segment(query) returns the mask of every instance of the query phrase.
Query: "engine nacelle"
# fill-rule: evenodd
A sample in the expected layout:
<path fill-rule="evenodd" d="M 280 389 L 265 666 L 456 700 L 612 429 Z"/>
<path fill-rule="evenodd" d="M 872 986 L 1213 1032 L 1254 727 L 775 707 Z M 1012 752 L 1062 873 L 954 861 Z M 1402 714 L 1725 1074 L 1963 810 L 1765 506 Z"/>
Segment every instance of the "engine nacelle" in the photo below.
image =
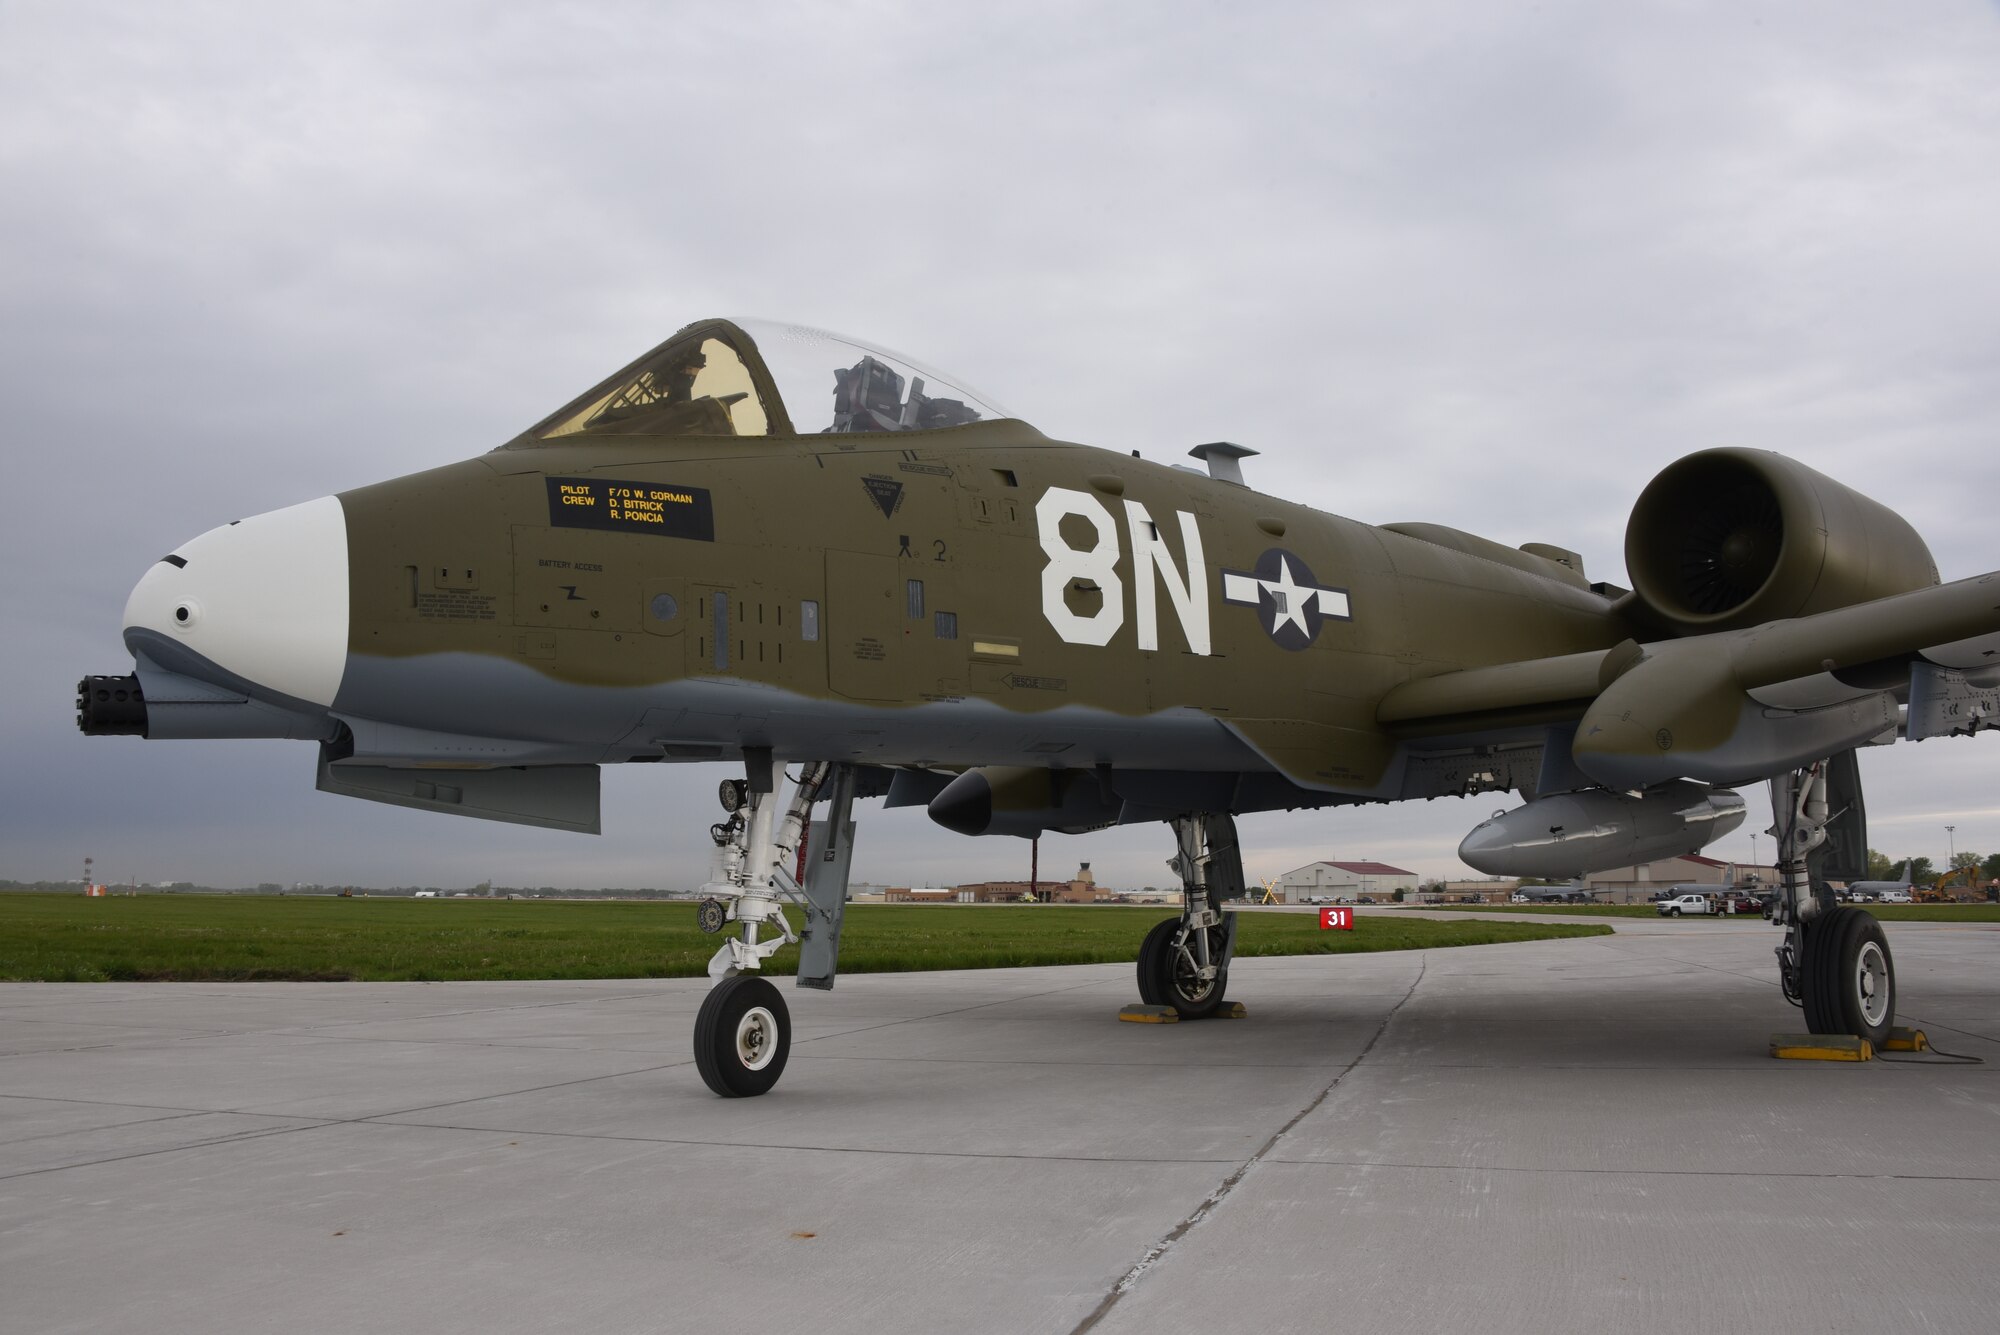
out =
<path fill-rule="evenodd" d="M 1599 694 L 1578 722 L 1570 757 L 1582 773 L 1607 788 L 1630 791 L 1684 778 L 1721 788 L 1750 783 L 1895 733 L 1898 705 L 1889 691 L 1856 694 L 1809 708 L 1791 709 L 1760 703 L 1741 686 L 1728 643 L 1704 639 L 1665 641 L 1651 647 Z"/>
<path fill-rule="evenodd" d="M 1937 568 L 1924 542 L 1907 522 L 1886 507 L 1789 458 L 1763 451 L 1724 447 L 1689 455 L 1664 469 L 1643 491 L 1628 522 L 1625 545 L 1626 565 L 1639 602 L 1676 634 L 1700 634 L 1826 611 L 1938 583 Z"/>
<path fill-rule="evenodd" d="M 1742 825 L 1746 805 L 1738 794 L 1689 782 L 1675 782 L 1635 797 L 1603 790 L 1587 790 L 1541 797 L 1476 826 L 1459 845 L 1458 855 L 1467 865 L 1491 875 L 1563 881 L 1592 872 L 1693 853 Z"/>

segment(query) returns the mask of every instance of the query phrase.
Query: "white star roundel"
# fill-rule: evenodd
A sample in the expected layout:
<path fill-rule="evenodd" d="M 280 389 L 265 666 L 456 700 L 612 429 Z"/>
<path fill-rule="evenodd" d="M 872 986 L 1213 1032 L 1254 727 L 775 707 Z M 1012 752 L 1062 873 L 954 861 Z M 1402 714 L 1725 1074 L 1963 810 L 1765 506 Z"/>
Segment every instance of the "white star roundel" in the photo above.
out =
<path fill-rule="evenodd" d="M 1253 572 L 1221 571 L 1224 603 L 1258 607 L 1259 620 L 1268 635 L 1283 649 L 1302 651 L 1315 641 L 1324 620 L 1352 620 L 1348 590 L 1319 584 L 1306 564 L 1296 555 L 1274 547 L 1262 553 Z"/>

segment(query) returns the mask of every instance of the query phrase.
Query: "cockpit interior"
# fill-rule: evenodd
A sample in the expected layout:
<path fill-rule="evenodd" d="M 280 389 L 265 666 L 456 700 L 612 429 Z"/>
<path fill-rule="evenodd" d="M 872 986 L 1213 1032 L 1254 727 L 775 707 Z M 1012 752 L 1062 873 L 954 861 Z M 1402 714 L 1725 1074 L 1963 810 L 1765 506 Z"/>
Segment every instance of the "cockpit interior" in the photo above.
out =
<path fill-rule="evenodd" d="M 827 331 L 766 321 L 717 319 L 695 323 L 532 428 L 520 441 L 547 441 L 576 436 L 761 436 L 933 430 L 1012 416 L 987 398 L 900 355 Z"/>

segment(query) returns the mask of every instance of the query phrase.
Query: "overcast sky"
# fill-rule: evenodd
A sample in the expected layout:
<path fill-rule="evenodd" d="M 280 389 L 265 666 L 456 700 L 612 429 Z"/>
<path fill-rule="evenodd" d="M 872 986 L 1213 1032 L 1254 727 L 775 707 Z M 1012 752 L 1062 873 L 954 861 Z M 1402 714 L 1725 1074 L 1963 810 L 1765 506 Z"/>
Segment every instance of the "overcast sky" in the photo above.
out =
<path fill-rule="evenodd" d="M 717 766 L 610 768 L 601 839 L 425 815 L 316 793 L 308 743 L 84 740 L 71 718 L 78 676 L 129 671 L 119 620 L 129 588 L 159 554 L 218 523 L 486 451 L 694 317 L 752 313 L 879 340 L 962 376 L 1052 435 L 1177 462 L 1191 443 L 1229 438 L 1264 452 L 1247 466 L 1256 487 L 1371 523 L 1416 519 L 1581 550 L 1591 576 L 1621 582 L 1624 520 L 1644 482 L 1678 455 L 1724 443 L 1781 449 L 1899 509 L 1924 533 L 1947 579 L 2000 568 L 2000 6 L 1967 0 L 1726 3 L 1064 4 L 874 4 L 42 3 L 0 0 L 0 404 L 4 404 L 0 878 L 79 876 L 85 853 L 109 879 L 690 886 L 703 878 Z M 1894 855 L 2000 850 L 2000 739 L 1904 745 L 1864 756 L 1874 845 Z M 1244 819 L 1247 867 L 1267 877 L 1315 858 L 1382 858 L 1426 874 L 1459 873 L 1455 843 L 1505 798 Z M 1025 842 L 948 836 L 916 811 L 863 811 L 856 877 L 900 885 L 1026 874 Z M 1114 885 L 1164 881 L 1164 826 L 1042 841 L 1045 872 L 1088 859 Z M 1709 851 L 1747 860 L 1748 827 Z"/>

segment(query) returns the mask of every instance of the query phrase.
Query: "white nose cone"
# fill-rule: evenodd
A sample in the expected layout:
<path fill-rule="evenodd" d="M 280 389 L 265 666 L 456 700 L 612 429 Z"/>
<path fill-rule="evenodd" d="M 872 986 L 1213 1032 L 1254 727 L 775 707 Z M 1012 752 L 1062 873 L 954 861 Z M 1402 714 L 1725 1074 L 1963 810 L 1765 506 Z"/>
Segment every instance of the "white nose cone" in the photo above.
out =
<path fill-rule="evenodd" d="M 332 705 L 344 674 L 349 628 L 348 552 L 344 512 L 338 498 L 329 496 L 211 530 L 184 545 L 149 570 L 130 594 L 124 616 L 125 629 L 149 632 L 264 690 L 324 707 Z"/>

